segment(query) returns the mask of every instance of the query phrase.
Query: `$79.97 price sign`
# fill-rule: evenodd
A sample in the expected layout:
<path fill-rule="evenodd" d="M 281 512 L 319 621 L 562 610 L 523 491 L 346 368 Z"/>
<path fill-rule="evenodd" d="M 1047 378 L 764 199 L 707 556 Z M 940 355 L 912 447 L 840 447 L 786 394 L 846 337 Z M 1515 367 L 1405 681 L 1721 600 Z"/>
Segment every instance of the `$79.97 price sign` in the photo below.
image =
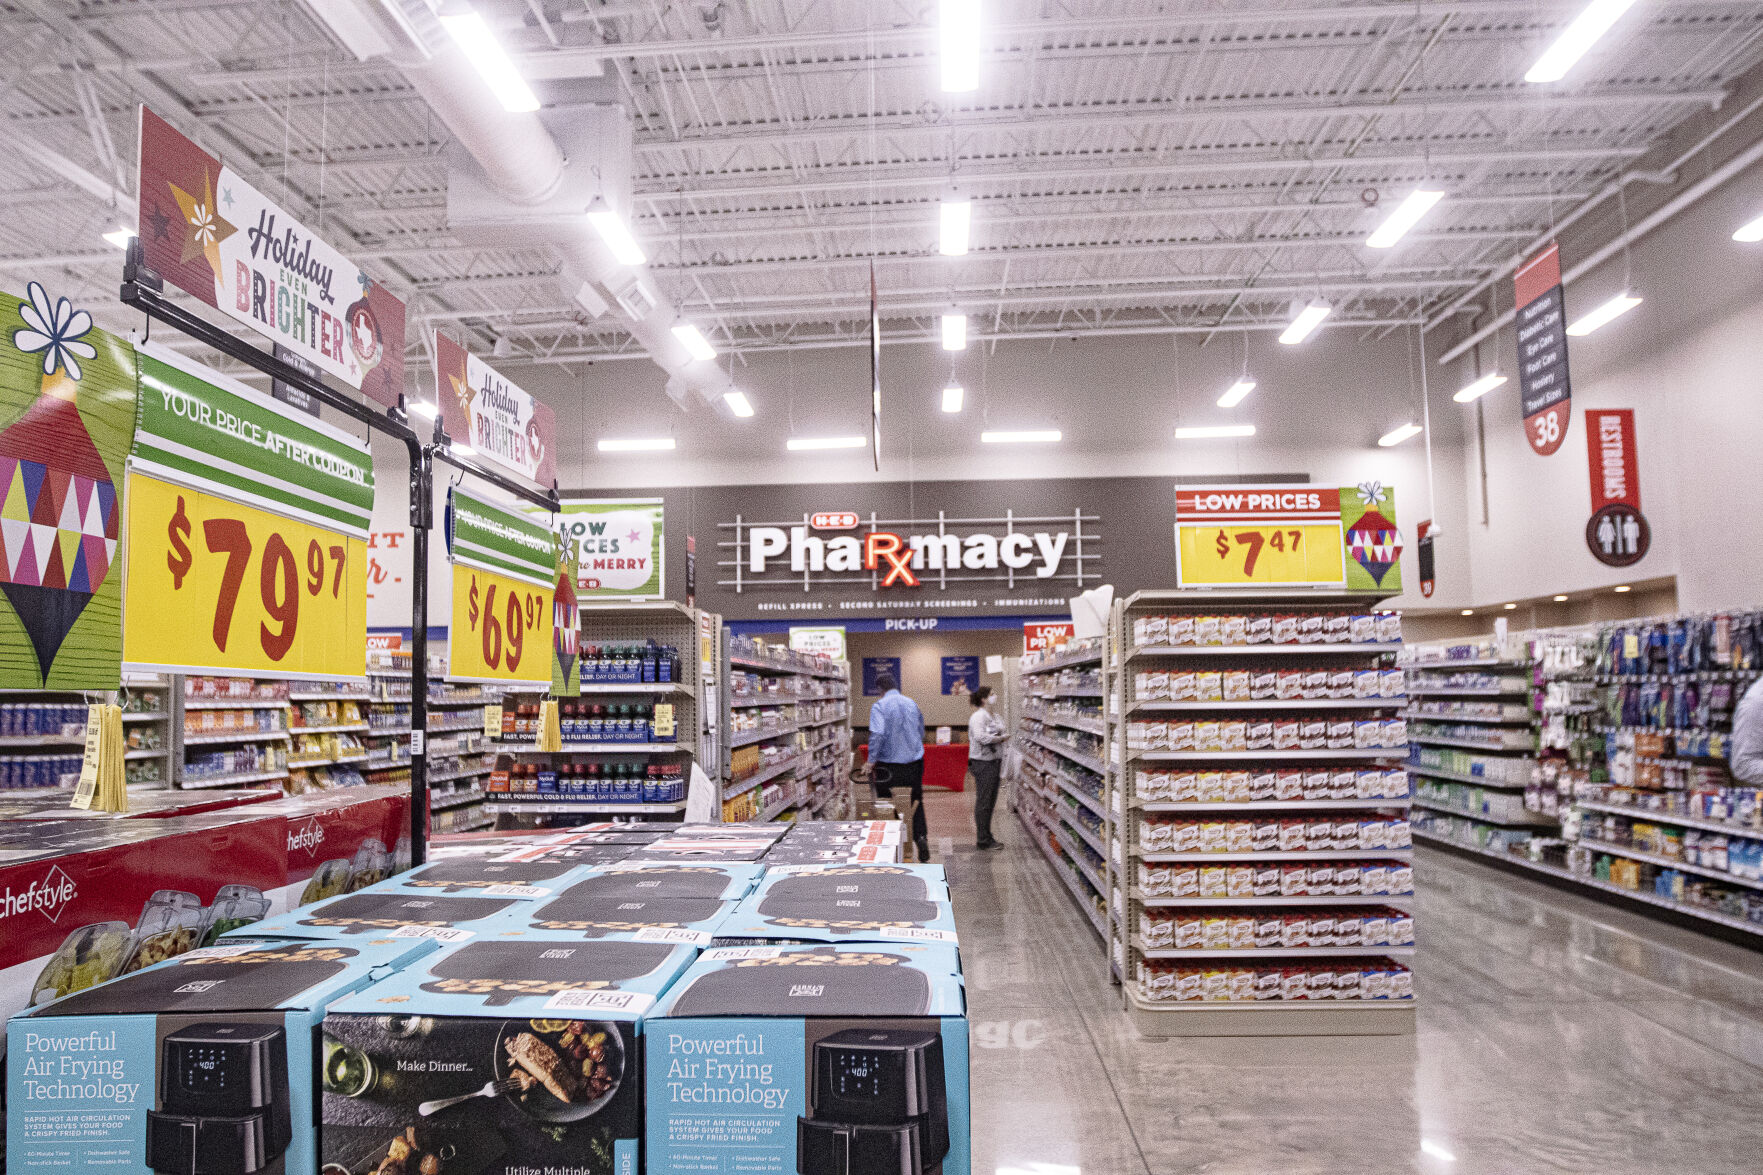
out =
<path fill-rule="evenodd" d="M 517 681 L 549 685 L 552 677 L 553 588 L 541 588 L 514 578 L 467 565 L 453 565 L 452 619 L 449 630 L 449 679 L 496 682 Z"/>
<path fill-rule="evenodd" d="M 366 543 L 335 531 L 132 472 L 128 475 L 128 548 L 125 593 L 124 661 L 163 669 L 316 678 L 362 677 L 365 672 L 366 600 Z"/>

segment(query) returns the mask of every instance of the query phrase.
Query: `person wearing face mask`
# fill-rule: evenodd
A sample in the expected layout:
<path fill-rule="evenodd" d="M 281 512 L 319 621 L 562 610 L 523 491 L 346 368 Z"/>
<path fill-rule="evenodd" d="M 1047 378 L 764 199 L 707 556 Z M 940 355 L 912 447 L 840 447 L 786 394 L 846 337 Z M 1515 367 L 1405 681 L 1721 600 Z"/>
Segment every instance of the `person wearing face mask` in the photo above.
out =
<path fill-rule="evenodd" d="M 1001 843 L 992 836 L 991 823 L 999 789 L 1002 749 L 1008 737 L 1005 725 L 995 713 L 996 693 L 988 686 L 982 686 L 970 694 L 970 702 L 975 708 L 969 720 L 969 769 L 975 781 L 975 805 L 976 847 L 983 850 L 999 847 Z"/>

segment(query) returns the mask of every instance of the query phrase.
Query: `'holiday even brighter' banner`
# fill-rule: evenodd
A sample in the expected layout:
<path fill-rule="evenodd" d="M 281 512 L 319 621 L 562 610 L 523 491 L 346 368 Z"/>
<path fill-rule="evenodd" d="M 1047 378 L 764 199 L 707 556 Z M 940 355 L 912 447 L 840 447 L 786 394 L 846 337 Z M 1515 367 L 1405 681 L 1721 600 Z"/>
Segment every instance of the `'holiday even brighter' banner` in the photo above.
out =
<path fill-rule="evenodd" d="M 446 432 L 454 441 L 468 444 L 476 453 L 546 488 L 555 485 L 555 419 L 552 410 L 445 336 L 437 333 L 435 340 L 436 400 Z"/>

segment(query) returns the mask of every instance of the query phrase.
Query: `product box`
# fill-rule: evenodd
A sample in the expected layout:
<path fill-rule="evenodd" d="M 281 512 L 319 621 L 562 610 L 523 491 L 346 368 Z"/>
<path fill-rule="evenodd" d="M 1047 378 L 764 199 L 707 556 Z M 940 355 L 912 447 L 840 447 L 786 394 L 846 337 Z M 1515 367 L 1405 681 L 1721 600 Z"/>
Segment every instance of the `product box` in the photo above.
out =
<path fill-rule="evenodd" d="M 535 932 L 513 932 L 444 949 L 332 1006 L 324 1024 L 326 1047 L 343 1056 L 368 1058 L 372 1076 L 335 1081 L 327 1068 L 321 1102 L 323 1160 L 326 1172 L 468 1172 L 472 1175 L 527 1175 L 534 1172 L 566 1172 L 572 1175 L 638 1175 L 644 1125 L 641 1023 L 644 1013 L 697 956 L 692 947 L 632 942 L 561 940 Z"/>
<path fill-rule="evenodd" d="M 673 986 L 644 1023 L 647 1103 L 646 1160 L 648 1171 L 832 1175 L 862 1172 L 968 1175 L 971 1170 L 967 1019 L 955 952 L 939 945 L 740 946 L 707 951 Z"/>
<path fill-rule="evenodd" d="M 566 935 L 578 939 L 625 939 L 668 942 L 706 946 L 736 905 L 734 898 L 748 889 L 757 871 L 751 866 L 624 862 L 615 870 L 597 870 L 575 882 L 552 899 L 521 910 L 521 926 L 557 937 Z"/>
<path fill-rule="evenodd" d="M 588 872 L 581 863 L 538 854 L 504 853 L 496 856 L 454 857 L 429 863 L 368 888 L 367 893 L 405 893 L 435 895 L 465 894 L 488 897 L 508 897 L 537 900 L 554 896 L 576 876 Z"/>
<path fill-rule="evenodd" d="M 533 902 L 519 898 L 374 891 L 348 894 L 264 920 L 235 934 L 298 939 L 344 939 L 367 935 L 394 938 L 430 938 L 443 942 L 461 942 L 488 931 L 522 925 L 514 916 L 516 911 L 530 912 Z"/>
<path fill-rule="evenodd" d="M 194 952 L 16 1016 L 9 1023 L 7 1170 L 14 1175 L 98 1171 L 145 1175 L 150 1172 L 318 1175 L 316 1093 L 320 1062 L 318 1026 L 328 1005 L 429 952 L 432 942 L 236 942 Z"/>
<path fill-rule="evenodd" d="M 797 865 L 769 866 L 759 880 L 756 893 L 790 899 L 865 897 L 888 897 L 947 903 L 950 899 L 943 866 L 939 864 L 850 864 L 825 865 L 806 863 Z"/>
<path fill-rule="evenodd" d="M 822 846 L 814 842 L 801 842 L 785 841 L 766 854 L 761 863 L 769 866 L 822 863 L 861 863 L 882 864 L 899 862 L 901 848 L 897 843 L 883 846 L 865 845 L 840 845 Z"/>
<path fill-rule="evenodd" d="M 717 933 L 723 938 L 849 942 L 932 942 L 953 945 L 957 942 L 954 918 L 939 877 L 877 873 L 869 882 L 847 882 L 818 869 L 807 873 L 788 872 L 774 880 L 769 877 L 724 920 Z M 859 884 L 858 893 L 840 892 L 841 885 Z"/>

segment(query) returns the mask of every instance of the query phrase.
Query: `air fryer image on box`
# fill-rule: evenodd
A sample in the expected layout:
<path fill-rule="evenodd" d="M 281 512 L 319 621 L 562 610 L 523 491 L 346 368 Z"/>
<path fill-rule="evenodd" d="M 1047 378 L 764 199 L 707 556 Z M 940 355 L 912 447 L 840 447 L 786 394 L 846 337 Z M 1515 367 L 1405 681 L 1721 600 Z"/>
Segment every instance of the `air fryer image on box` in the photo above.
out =
<path fill-rule="evenodd" d="M 562 878 L 578 866 L 572 862 L 548 859 L 532 861 L 505 860 L 494 858 L 459 858 L 426 865 L 376 887 L 376 892 L 394 887 L 404 891 L 431 891 L 444 894 L 470 893 L 493 896 L 543 897 L 555 892 L 555 888 L 545 884 Z"/>
<path fill-rule="evenodd" d="M 701 946 L 708 943 L 725 917 L 734 909 L 735 903 L 709 897 L 647 897 L 618 892 L 578 892 L 578 886 L 530 912 L 527 926 L 551 934 L 572 933 L 587 939 L 638 937 Z"/>
<path fill-rule="evenodd" d="M 530 907 L 533 902 L 511 897 L 450 896 L 402 893 L 388 889 L 346 895 L 268 919 L 235 933 L 288 938 L 338 938 L 372 934 L 399 937 L 431 937 L 454 942 L 499 925 L 515 907 Z"/>
<path fill-rule="evenodd" d="M 535 937 L 488 940 L 448 948 L 334 1006 L 324 1025 L 322 1144 L 326 1175 L 382 1175 L 392 1169 L 407 1175 L 525 1175 L 540 1171 L 588 1175 L 622 1175 L 637 1171 L 643 1125 L 641 1018 L 659 994 L 696 957 L 694 948 L 624 942 L 583 942 Z"/>
<path fill-rule="evenodd" d="M 925 1028 L 893 1028 L 868 1025 L 837 1030 L 811 1043 L 809 1114 L 798 1118 L 797 1170 L 803 1175 L 848 1175 L 864 1171 L 940 1172 L 950 1146 L 942 1041 L 939 1032 Z"/>

